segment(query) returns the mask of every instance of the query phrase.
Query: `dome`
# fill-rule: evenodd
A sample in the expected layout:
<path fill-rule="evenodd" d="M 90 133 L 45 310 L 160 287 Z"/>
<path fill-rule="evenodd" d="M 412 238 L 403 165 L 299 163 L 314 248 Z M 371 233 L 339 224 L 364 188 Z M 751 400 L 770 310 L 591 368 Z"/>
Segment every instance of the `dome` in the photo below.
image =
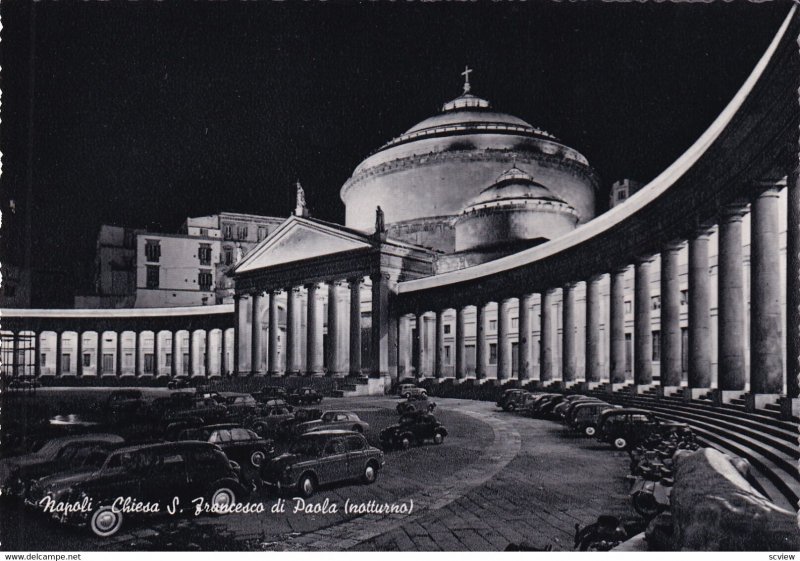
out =
<path fill-rule="evenodd" d="M 537 182 L 527 173 L 521 170 L 515 165 L 499 176 L 497 180 L 469 202 L 462 213 L 466 213 L 479 207 L 484 208 L 514 203 L 524 203 L 529 200 L 549 201 L 558 203 L 567 204 L 563 199 L 555 195 L 545 186 Z"/>
<path fill-rule="evenodd" d="M 379 148 L 361 162 L 341 188 L 340 195 L 346 210 L 346 226 L 371 233 L 374 223 L 375 206 L 380 205 L 384 211 L 387 229 L 391 237 L 448 253 L 455 250 L 455 221 L 466 207 L 481 196 L 497 199 L 511 199 L 565 204 L 584 222 L 594 217 L 597 177 L 582 154 L 558 141 L 556 137 L 518 117 L 495 110 L 489 101 L 470 92 L 470 85 L 465 82 L 462 94 L 442 105 L 439 113 L 422 120 Z M 490 184 L 496 187 L 492 193 L 482 193 Z M 532 174 L 537 180 L 521 176 L 525 173 Z"/>

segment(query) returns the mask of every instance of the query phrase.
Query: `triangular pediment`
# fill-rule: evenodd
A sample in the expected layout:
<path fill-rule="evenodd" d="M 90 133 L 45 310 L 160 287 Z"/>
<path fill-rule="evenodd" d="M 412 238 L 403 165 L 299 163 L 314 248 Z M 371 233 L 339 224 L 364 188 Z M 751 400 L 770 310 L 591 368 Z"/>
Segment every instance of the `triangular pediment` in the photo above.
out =
<path fill-rule="evenodd" d="M 251 251 L 235 268 L 234 273 L 237 274 L 313 258 L 372 247 L 366 236 L 336 228 L 313 220 L 292 216 Z"/>

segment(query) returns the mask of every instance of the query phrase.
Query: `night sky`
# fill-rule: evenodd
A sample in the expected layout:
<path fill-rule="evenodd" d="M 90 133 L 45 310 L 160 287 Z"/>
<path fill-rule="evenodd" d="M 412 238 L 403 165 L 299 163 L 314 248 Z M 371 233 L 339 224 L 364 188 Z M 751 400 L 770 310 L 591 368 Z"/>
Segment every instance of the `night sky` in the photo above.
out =
<path fill-rule="evenodd" d="M 464 64 L 473 68 L 473 93 L 490 100 L 494 107 L 543 128 L 584 154 L 600 175 L 603 192 L 619 177 L 649 181 L 686 149 L 713 120 L 743 82 L 788 12 L 789 3 L 688 4 L 425 3 L 292 3 L 288 2 L 36 3 L 34 66 L 30 68 L 30 3 L 12 0 L 2 2 L 2 123 L 0 143 L 3 152 L 2 209 L 15 198 L 18 212 L 4 220 L 3 257 L 17 261 L 26 187 L 28 126 L 33 126 L 33 268 L 65 271 L 68 285 L 80 290 L 89 285 L 97 229 L 102 222 L 175 232 L 187 216 L 211 214 L 224 210 L 286 216 L 293 206 L 294 180 L 302 180 L 313 216 L 342 222 L 345 211 L 337 193 L 356 165 L 373 150 L 440 109 L 442 103 L 460 94 Z M 35 77 L 33 120 L 28 121 L 30 71 Z"/>

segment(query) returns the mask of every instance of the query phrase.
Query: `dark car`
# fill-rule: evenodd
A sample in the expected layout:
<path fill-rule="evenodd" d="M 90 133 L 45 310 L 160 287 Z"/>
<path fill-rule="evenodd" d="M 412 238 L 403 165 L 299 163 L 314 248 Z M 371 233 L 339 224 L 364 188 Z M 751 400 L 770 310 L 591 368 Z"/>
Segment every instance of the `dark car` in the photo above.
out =
<path fill-rule="evenodd" d="M 34 376 L 19 375 L 8 380 L 6 386 L 10 390 L 23 390 L 40 388 L 41 384 Z"/>
<path fill-rule="evenodd" d="M 575 405 L 566 421 L 570 428 L 587 436 L 595 436 L 597 432 L 597 424 L 601 413 L 615 407 L 607 403 L 606 402 L 580 402 Z"/>
<path fill-rule="evenodd" d="M 287 396 L 287 393 L 285 388 L 277 386 L 266 386 L 259 391 L 252 394 L 255 399 L 260 402 L 265 402 L 271 399 L 279 398 L 285 400 Z"/>
<path fill-rule="evenodd" d="M 506 411 L 513 411 L 517 409 L 526 395 L 530 395 L 530 393 L 525 390 L 519 389 L 506 389 L 497 401 L 496 405 Z"/>
<path fill-rule="evenodd" d="M 181 376 L 170 379 L 167 384 L 167 389 L 183 389 L 188 388 L 192 385 L 189 377 L 185 376 Z"/>
<path fill-rule="evenodd" d="M 424 413 L 409 414 L 402 416 L 398 424 L 387 427 L 381 431 L 379 437 L 382 444 L 385 448 L 397 448 L 406 449 L 415 444 L 420 444 L 427 440 L 431 440 L 436 444 L 441 444 L 444 440 L 448 433 L 445 427 L 431 413 Z"/>
<path fill-rule="evenodd" d="M 265 408 L 259 415 L 250 419 L 247 426 L 261 437 L 277 438 L 283 434 L 285 423 L 294 418 L 294 414 L 286 407 L 277 406 L 275 407 Z"/>
<path fill-rule="evenodd" d="M 264 464 L 261 473 L 263 482 L 267 485 L 297 493 L 304 497 L 309 497 L 322 485 L 360 479 L 367 484 L 374 483 L 377 479 L 379 471 L 384 465 L 384 453 L 370 445 L 362 434 L 349 431 L 334 430 L 314 432 L 302 435 L 291 444 L 288 453 L 279 456 Z"/>
<path fill-rule="evenodd" d="M 178 403 L 172 408 L 167 410 L 162 417 L 162 422 L 172 422 L 190 417 L 203 419 L 206 422 L 216 422 L 224 420 L 227 414 L 227 407 L 219 403 L 212 398 L 194 398 L 185 403 Z"/>
<path fill-rule="evenodd" d="M 531 417 L 535 415 L 540 404 L 547 401 L 556 394 L 549 394 L 546 393 L 542 394 L 530 394 L 524 397 L 519 405 L 517 412 L 525 416 Z"/>
<path fill-rule="evenodd" d="M 221 396 L 227 409 L 228 418 L 238 420 L 247 419 L 258 414 L 261 409 L 260 405 L 252 395 L 247 393 L 225 392 L 218 394 Z"/>
<path fill-rule="evenodd" d="M 598 441 L 610 443 L 618 450 L 626 450 L 649 438 L 655 434 L 665 436 L 674 431 L 683 431 L 687 429 L 688 425 L 658 419 L 653 411 L 633 408 L 622 408 L 608 410 L 601 413 L 598 421 L 597 436 Z"/>
<path fill-rule="evenodd" d="M 32 480 L 54 473 L 80 467 L 91 452 L 98 448 L 115 446 L 123 443 L 124 439 L 118 435 L 103 433 L 97 433 L 55 438 L 47 442 L 36 452 L 29 454 L 0 460 L 0 484 L 3 496 L 23 497 Z"/>
<path fill-rule="evenodd" d="M 398 394 L 401 399 L 408 399 L 411 397 L 418 397 L 422 396 L 427 397 L 427 389 L 415 386 L 404 385 L 400 387 Z"/>
<path fill-rule="evenodd" d="M 577 404 L 583 403 L 600 401 L 599 399 L 591 396 L 580 395 L 576 396 L 570 396 L 555 407 L 553 413 L 558 417 L 566 421 L 572 410 Z"/>
<path fill-rule="evenodd" d="M 293 416 L 282 421 L 279 428 L 280 436 L 284 437 L 293 435 L 299 433 L 299 427 L 305 423 L 317 420 L 321 418 L 324 412 L 320 409 L 312 408 L 300 408 L 293 411 Z"/>
<path fill-rule="evenodd" d="M 401 415 L 409 413 L 413 413 L 419 411 L 433 411 L 437 405 L 433 402 L 428 400 L 427 394 L 414 394 L 405 400 L 397 404 L 396 409 L 397 413 Z"/>
<path fill-rule="evenodd" d="M 241 464 L 248 463 L 257 468 L 261 466 L 266 459 L 273 454 L 274 450 L 273 442 L 260 437 L 254 432 L 235 424 L 218 424 L 192 428 L 186 428 L 179 433 L 177 440 L 197 440 L 209 442 L 215 444 L 221 448 L 228 458 Z"/>
<path fill-rule="evenodd" d="M 145 409 L 147 402 L 144 398 L 141 390 L 130 389 L 112 391 L 105 403 L 105 413 L 113 420 L 126 419 L 137 415 Z"/>
<path fill-rule="evenodd" d="M 304 387 L 291 392 L 287 397 L 288 402 L 293 405 L 301 405 L 318 404 L 322 402 L 323 397 L 319 392 L 312 388 Z"/>
<path fill-rule="evenodd" d="M 555 394 L 537 403 L 534 407 L 533 415 L 537 417 L 548 417 L 552 415 L 555 407 L 565 400 L 565 396 L 560 394 Z"/>
<path fill-rule="evenodd" d="M 285 400 L 281 398 L 271 398 L 261 402 L 261 411 L 264 412 L 269 409 L 278 407 L 287 409 L 291 413 L 295 408 Z"/>
<path fill-rule="evenodd" d="M 299 425 L 296 430 L 301 433 L 314 432 L 314 431 L 338 429 L 343 430 L 351 430 L 355 432 L 364 433 L 369 429 L 369 424 L 361 420 L 355 413 L 347 411 L 326 411 L 319 419 L 306 422 Z"/>
<path fill-rule="evenodd" d="M 128 516 L 148 516 L 142 507 L 137 514 L 123 508 L 125 498 L 130 497 L 134 504 L 158 505 L 158 513 L 163 514 L 176 496 L 184 508 L 194 508 L 193 500 L 200 497 L 216 512 L 223 512 L 247 493 L 240 483 L 238 473 L 224 453 L 215 444 L 193 441 L 153 444 L 119 448 L 107 454 L 97 454 L 94 465 L 42 478 L 33 483 L 26 498 L 26 504 L 46 512 L 46 506 L 51 501 L 63 504 L 84 504 L 84 508 L 49 514 L 62 523 L 89 527 L 94 534 L 100 537 L 108 537 L 117 533 Z"/>

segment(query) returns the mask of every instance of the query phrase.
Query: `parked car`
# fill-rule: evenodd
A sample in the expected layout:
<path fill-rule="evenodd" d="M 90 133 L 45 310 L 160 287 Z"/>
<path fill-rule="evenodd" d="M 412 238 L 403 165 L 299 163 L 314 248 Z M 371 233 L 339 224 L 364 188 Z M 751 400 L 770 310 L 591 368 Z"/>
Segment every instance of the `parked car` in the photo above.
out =
<path fill-rule="evenodd" d="M 218 511 L 229 507 L 246 494 L 245 488 L 240 484 L 238 472 L 224 453 L 215 444 L 192 441 L 122 447 L 104 455 L 97 455 L 95 464 L 75 471 L 61 473 L 42 478 L 33 483 L 26 498 L 26 504 L 42 510 L 48 499 L 62 503 L 88 502 L 92 509 L 76 509 L 65 512 L 52 513 L 53 518 L 65 524 L 87 526 L 99 537 L 108 537 L 117 533 L 129 516 L 137 516 L 119 508 L 119 498 L 132 497 L 143 503 L 158 503 L 160 513 L 167 511 L 164 501 L 176 496 L 184 507 L 193 508 L 192 500 L 200 496 Z M 142 512 L 138 516 L 148 516 Z"/>
<path fill-rule="evenodd" d="M 226 405 L 228 418 L 239 420 L 246 419 L 258 414 L 261 408 L 259 404 L 253 396 L 247 393 L 227 392 L 221 392 L 220 395 L 224 401 L 223 404 Z"/>
<path fill-rule="evenodd" d="M 22 375 L 18 375 L 18 376 L 7 379 L 6 388 L 10 390 L 25 390 L 38 388 L 42 385 L 34 376 Z"/>
<path fill-rule="evenodd" d="M 305 387 L 293 391 L 287 395 L 287 401 L 293 405 L 301 405 L 318 404 L 322 402 L 323 396 L 313 388 Z"/>
<path fill-rule="evenodd" d="M 382 444 L 385 448 L 397 448 L 406 449 L 415 444 L 420 444 L 427 440 L 431 440 L 436 444 L 442 444 L 448 433 L 445 427 L 432 414 L 424 412 L 413 414 L 407 414 L 401 417 L 398 424 L 387 427 L 380 432 L 379 437 Z"/>
<path fill-rule="evenodd" d="M 403 399 L 408 399 L 414 397 L 427 397 L 427 389 L 415 386 L 411 386 L 413 387 L 407 388 L 398 396 Z"/>
<path fill-rule="evenodd" d="M 228 423 L 183 429 L 178 435 L 177 440 L 198 440 L 213 443 L 220 447 L 230 459 L 242 464 L 248 463 L 257 468 L 261 466 L 265 460 L 274 453 L 274 446 L 272 440 L 265 439 L 258 436 L 254 431 L 246 429 L 234 423 Z"/>
<path fill-rule="evenodd" d="M 269 409 L 278 407 L 287 409 L 291 413 L 295 408 L 285 400 L 281 398 L 272 398 L 261 402 L 261 409 L 262 413 Z"/>
<path fill-rule="evenodd" d="M 4 496 L 22 497 L 29 485 L 31 480 L 53 473 L 75 468 L 81 466 L 89 452 L 98 447 L 118 445 L 124 442 L 123 438 L 115 434 L 100 433 L 55 438 L 48 441 L 34 453 L 4 459 L 0 461 L 0 487 Z"/>
<path fill-rule="evenodd" d="M 513 411 L 519 407 L 524 396 L 531 394 L 528 391 L 520 389 L 506 389 L 497 401 L 496 405 L 506 411 Z"/>
<path fill-rule="evenodd" d="M 277 386 L 265 386 L 260 391 L 252 393 L 256 400 L 260 402 L 265 402 L 271 399 L 278 398 L 286 400 L 287 392 L 285 388 Z"/>
<path fill-rule="evenodd" d="M 207 422 L 212 422 L 223 421 L 227 415 L 227 407 L 219 403 L 212 398 L 194 398 L 185 403 L 177 403 L 174 407 L 167 410 L 161 418 L 162 422 L 171 422 L 190 417 L 200 418 Z"/>
<path fill-rule="evenodd" d="M 554 394 L 542 393 L 544 394 L 531 394 L 524 397 L 519 405 L 517 412 L 525 416 L 531 417 L 535 415 L 540 404 L 550 399 Z"/>
<path fill-rule="evenodd" d="M 321 409 L 311 408 L 302 408 L 294 410 L 293 416 L 281 422 L 279 428 L 280 436 L 283 437 L 294 435 L 299 433 L 299 428 L 302 424 L 320 419 L 324 413 Z"/>
<path fill-rule="evenodd" d="M 682 431 L 688 428 L 687 424 L 661 420 L 652 411 L 633 408 L 622 408 L 608 410 L 601 413 L 598 422 L 597 437 L 598 441 L 610 443 L 618 450 L 627 450 L 655 434 L 665 436 L 674 431 Z"/>
<path fill-rule="evenodd" d="M 275 438 L 283 435 L 283 428 L 286 421 L 294 418 L 294 415 L 288 408 L 280 406 L 266 408 L 257 416 L 250 419 L 248 425 L 255 433 L 264 438 Z"/>
<path fill-rule="evenodd" d="M 412 383 L 405 383 L 403 384 L 399 384 L 396 390 L 396 394 L 402 398 L 407 399 L 410 394 L 410 391 L 417 388 L 416 384 Z"/>
<path fill-rule="evenodd" d="M 578 403 L 594 401 L 598 401 L 598 399 L 592 396 L 580 395 L 572 395 L 566 396 L 563 401 L 553 408 L 553 415 L 564 420 L 573 407 Z"/>
<path fill-rule="evenodd" d="M 433 411 L 437 405 L 433 402 L 428 400 L 427 394 L 413 394 L 404 401 L 397 404 L 396 409 L 397 413 L 401 415 L 418 411 Z"/>
<path fill-rule="evenodd" d="M 581 402 L 575 405 L 567 421 L 570 428 L 587 436 L 591 437 L 596 435 L 597 431 L 597 424 L 601 413 L 615 407 L 607 403 L 598 401 L 599 402 Z"/>
<path fill-rule="evenodd" d="M 565 399 L 565 396 L 560 394 L 555 394 L 539 402 L 534 408 L 533 416 L 540 417 L 550 417 L 553 413 L 554 408 Z"/>
<path fill-rule="evenodd" d="M 179 389 L 183 389 L 191 387 L 191 379 L 187 376 L 181 376 L 170 379 L 167 384 L 167 388 L 172 390 Z"/>
<path fill-rule="evenodd" d="M 369 429 L 369 424 L 363 421 L 354 413 L 346 411 L 326 411 L 319 419 L 303 423 L 298 426 L 298 432 L 303 433 L 325 430 L 337 429 L 346 430 L 351 430 L 355 432 L 364 433 Z"/>
<path fill-rule="evenodd" d="M 147 405 L 147 401 L 144 399 L 142 390 L 132 389 L 113 390 L 106 400 L 105 405 L 105 414 L 113 420 L 126 419 L 137 415 L 142 412 Z"/>
<path fill-rule="evenodd" d="M 321 486 L 344 481 L 360 479 L 367 484 L 374 483 L 385 462 L 383 452 L 369 445 L 365 437 L 361 434 L 350 431 L 327 430 L 304 434 L 292 443 L 287 453 L 276 457 L 263 465 L 261 473 L 263 482 L 280 490 L 288 490 L 299 494 L 304 497 L 309 497 Z"/>

